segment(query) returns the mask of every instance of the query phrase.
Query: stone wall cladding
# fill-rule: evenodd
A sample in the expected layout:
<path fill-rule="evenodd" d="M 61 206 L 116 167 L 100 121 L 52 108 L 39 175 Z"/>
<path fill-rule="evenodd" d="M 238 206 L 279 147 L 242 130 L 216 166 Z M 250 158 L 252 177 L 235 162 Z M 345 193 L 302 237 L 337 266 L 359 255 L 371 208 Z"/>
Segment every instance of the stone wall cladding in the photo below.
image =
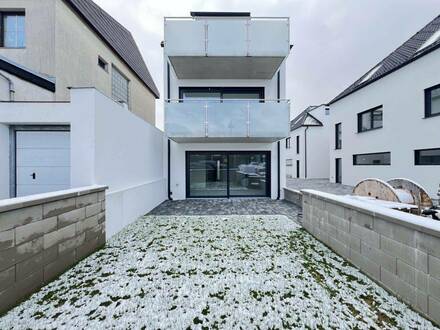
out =
<path fill-rule="evenodd" d="M 440 230 L 438 230 L 440 223 L 427 218 L 415 217 L 416 221 L 409 221 L 402 220 L 402 213 L 398 211 L 386 210 L 382 212 L 375 209 L 360 207 L 358 203 L 353 205 L 337 196 L 309 190 L 304 190 L 303 195 L 303 225 L 305 229 L 336 252 L 356 266 L 378 283 L 434 322 L 440 325 Z M 426 227 L 422 225 L 418 219 L 426 221 Z"/>
<path fill-rule="evenodd" d="M 105 245 L 106 238 L 105 229 L 105 191 L 107 187 L 99 186 L 81 188 L 2 201 L 0 205 L 0 314 L 4 313 L 29 295 L 54 279 L 79 261 Z"/>

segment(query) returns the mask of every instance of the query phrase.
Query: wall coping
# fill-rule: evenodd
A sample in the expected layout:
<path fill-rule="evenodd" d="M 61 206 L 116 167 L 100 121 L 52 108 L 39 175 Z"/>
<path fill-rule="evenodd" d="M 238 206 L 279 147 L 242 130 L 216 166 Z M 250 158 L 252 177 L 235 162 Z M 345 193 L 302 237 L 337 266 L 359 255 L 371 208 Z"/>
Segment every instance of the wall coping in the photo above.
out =
<path fill-rule="evenodd" d="M 309 195 L 325 201 L 330 201 L 339 205 L 351 208 L 374 217 L 380 216 L 379 217 L 391 222 L 440 238 L 440 221 L 435 220 L 387 208 L 358 200 L 349 199 L 348 197 L 344 196 L 335 195 L 319 191 L 309 189 L 305 189 L 300 191 L 305 195 Z"/>
<path fill-rule="evenodd" d="M 286 187 L 283 187 L 283 189 L 294 193 L 301 194 L 301 191 L 299 190 L 294 189 Z"/>
<path fill-rule="evenodd" d="M 51 192 L 21 197 L 8 199 L 0 200 L 0 213 L 28 207 L 45 203 L 52 202 L 73 197 L 76 197 L 93 193 L 98 192 L 105 191 L 109 187 L 102 185 L 93 185 L 89 186 Z"/>

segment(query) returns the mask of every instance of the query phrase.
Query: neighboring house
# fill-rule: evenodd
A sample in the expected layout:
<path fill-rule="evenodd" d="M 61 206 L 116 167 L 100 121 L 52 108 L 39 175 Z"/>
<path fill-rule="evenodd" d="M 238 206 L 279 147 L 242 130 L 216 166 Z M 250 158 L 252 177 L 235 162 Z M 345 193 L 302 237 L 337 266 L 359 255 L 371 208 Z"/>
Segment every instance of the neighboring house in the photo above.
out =
<path fill-rule="evenodd" d="M 154 125 L 155 121 L 155 100 L 160 96 L 131 33 L 91 0 L 1 0 L 0 8 L 0 99 L 6 101 L 69 101 L 69 87 L 94 87 L 107 96 L 120 103 L 125 103 L 129 110 Z M 42 80 L 50 80 L 49 84 L 41 83 Z M 36 81 L 34 75 L 43 78 Z M 21 67 L 25 70 L 16 70 Z M 30 76 L 27 71 L 34 74 Z"/>
<path fill-rule="evenodd" d="M 303 111 L 291 121 L 290 136 L 285 140 L 287 175 L 294 178 L 309 179 L 328 178 L 329 174 L 328 158 L 329 156 L 328 151 L 329 143 L 328 134 L 329 136 L 328 128 L 329 110 L 326 105 L 321 105 L 317 106 L 310 106 Z"/>
<path fill-rule="evenodd" d="M 164 61 L 165 85 L 165 130 L 169 140 L 169 162 L 168 166 L 169 182 L 169 197 L 175 199 L 210 197 L 242 197 L 246 196 L 282 198 L 281 191 L 285 178 L 285 166 L 279 165 L 283 158 L 280 141 L 288 137 L 290 104 L 285 98 L 285 62 L 290 50 L 289 18 L 263 18 L 251 17 L 249 13 L 193 12 L 189 18 L 165 18 Z"/>
<path fill-rule="evenodd" d="M 395 177 L 403 177 L 416 181 L 426 188 L 431 196 L 435 197 L 440 180 L 440 15 L 431 22 L 369 71 L 330 102 L 331 111 L 330 124 L 334 132 L 339 131 L 342 136 L 342 147 L 338 149 L 334 142 L 330 147 L 330 177 L 333 182 L 340 180 L 343 184 L 353 185 L 365 178 L 374 177 L 386 180 Z"/>

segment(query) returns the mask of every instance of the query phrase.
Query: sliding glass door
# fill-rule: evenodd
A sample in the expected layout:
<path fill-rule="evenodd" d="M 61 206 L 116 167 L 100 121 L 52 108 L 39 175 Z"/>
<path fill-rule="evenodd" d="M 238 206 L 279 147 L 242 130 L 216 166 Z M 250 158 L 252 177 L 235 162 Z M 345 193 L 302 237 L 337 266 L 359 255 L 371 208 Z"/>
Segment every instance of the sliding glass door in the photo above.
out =
<path fill-rule="evenodd" d="M 207 197 L 266 197 L 270 196 L 270 152 L 252 151 L 233 151 L 221 152 L 201 151 L 193 151 L 187 152 L 186 159 L 186 192 L 188 198 Z"/>

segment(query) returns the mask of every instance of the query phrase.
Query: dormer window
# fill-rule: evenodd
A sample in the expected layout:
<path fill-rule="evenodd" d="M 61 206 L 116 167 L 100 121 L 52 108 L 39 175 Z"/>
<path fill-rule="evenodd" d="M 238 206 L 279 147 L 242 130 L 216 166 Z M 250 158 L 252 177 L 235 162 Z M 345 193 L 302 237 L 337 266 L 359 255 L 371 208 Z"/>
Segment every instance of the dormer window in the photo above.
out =
<path fill-rule="evenodd" d="M 0 30 L 0 46 L 6 48 L 25 48 L 25 12 L 10 12 L 4 11 L 0 13 L 0 19 L 1 23 Z"/>

